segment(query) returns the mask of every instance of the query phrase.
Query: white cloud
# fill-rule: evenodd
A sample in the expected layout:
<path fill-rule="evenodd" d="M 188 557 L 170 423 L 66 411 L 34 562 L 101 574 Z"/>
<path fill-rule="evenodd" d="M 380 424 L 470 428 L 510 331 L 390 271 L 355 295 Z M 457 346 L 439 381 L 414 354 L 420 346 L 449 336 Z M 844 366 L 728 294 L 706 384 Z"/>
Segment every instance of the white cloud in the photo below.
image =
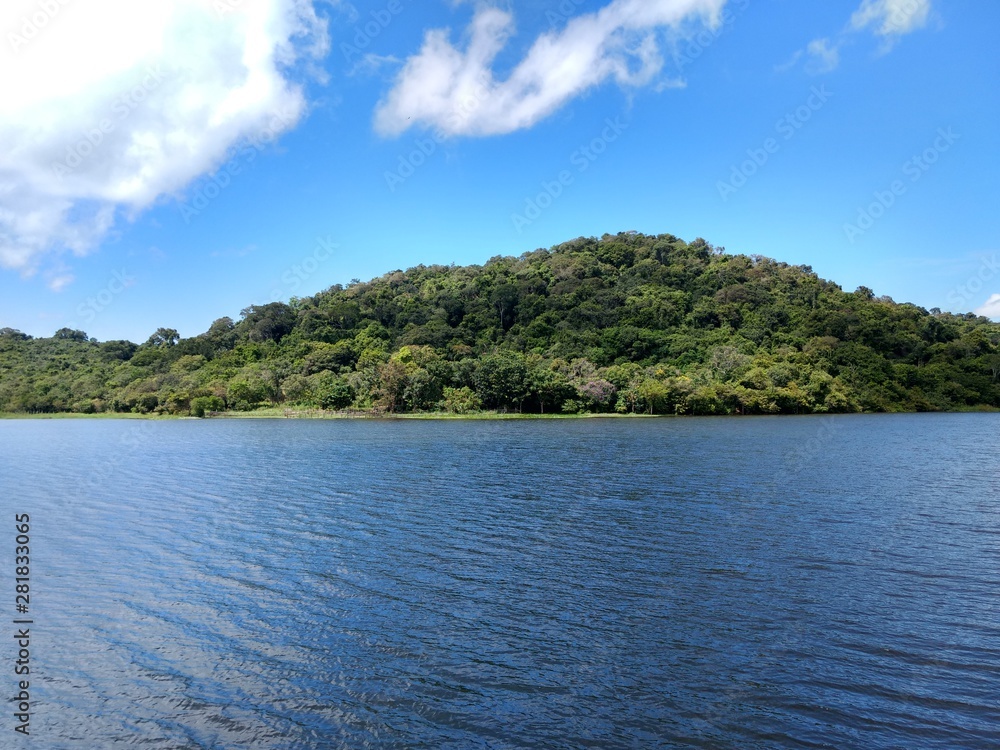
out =
<path fill-rule="evenodd" d="M 49 280 L 49 286 L 53 291 L 57 292 L 61 291 L 67 286 L 74 281 L 75 276 L 63 274 L 65 275 L 56 275 Z"/>
<path fill-rule="evenodd" d="M 1000 294 L 993 294 L 986 302 L 986 303 L 974 311 L 978 315 L 979 315 L 996 320 L 1000 320 Z"/>
<path fill-rule="evenodd" d="M 349 76 L 359 74 L 374 74 L 384 67 L 390 65 L 395 66 L 401 63 L 400 59 L 392 55 L 381 55 L 373 53 L 365 53 L 345 74 Z"/>
<path fill-rule="evenodd" d="M 924 27 L 927 23 L 931 8 L 931 0 L 863 0 L 862 5 L 851 17 L 851 29 L 860 30 L 874 26 L 876 33 L 882 36 L 900 36 Z"/>
<path fill-rule="evenodd" d="M 883 51 L 887 51 L 903 36 L 926 26 L 932 9 L 932 0 L 862 0 L 862 5 L 853 13 L 848 25 L 833 42 L 826 38 L 814 39 L 804 51 L 798 51 L 787 64 L 776 67 L 779 72 L 793 67 L 806 54 L 806 71 L 816 74 L 826 73 L 838 68 L 840 61 L 840 48 L 851 35 L 870 29 L 875 34 L 883 39 Z"/>
<path fill-rule="evenodd" d="M 310 0 L 173 0 L 166 2 L 115 0 L 87 3 L 64 0 L 4 0 L 0 13 L 0 266 L 33 273 L 47 254 L 88 253 L 112 229 L 118 214 L 134 215 L 161 196 L 174 193 L 223 161 L 231 145 L 280 121 L 291 127 L 306 106 L 300 88 L 289 79 L 291 65 L 324 55 L 329 45 L 324 21 L 317 17 Z M 59 289 L 68 281 L 61 273 L 49 285 Z"/>
<path fill-rule="evenodd" d="M 812 41 L 807 47 L 806 50 L 810 58 L 808 65 L 810 72 L 821 74 L 834 70 L 839 65 L 840 59 L 840 51 L 839 44 L 835 43 L 831 44 L 829 40 L 825 38 Z"/>
<path fill-rule="evenodd" d="M 621 86 L 633 87 L 651 84 L 664 65 L 658 31 L 678 28 L 688 22 L 701 22 L 716 28 L 725 0 L 615 0 L 598 11 L 572 18 L 562 30 L 542 33 L 504 81 L 495 78 L 492 65 L 514 31 L 513 14 L 490 6 L 479 6 L 467 32 L 465 50 L 457 49 L 449 39 L 449 29 L 429 30 L 420 53 L 408 59 L 389 94 L 380 102 L 375 115 L 375 127 L 382 135 L 397 135 L 417 123 L 437 128 L 447 135 L 489 135 L 506 133 L 532 126 L 581 93 L 611 78 Z"/>

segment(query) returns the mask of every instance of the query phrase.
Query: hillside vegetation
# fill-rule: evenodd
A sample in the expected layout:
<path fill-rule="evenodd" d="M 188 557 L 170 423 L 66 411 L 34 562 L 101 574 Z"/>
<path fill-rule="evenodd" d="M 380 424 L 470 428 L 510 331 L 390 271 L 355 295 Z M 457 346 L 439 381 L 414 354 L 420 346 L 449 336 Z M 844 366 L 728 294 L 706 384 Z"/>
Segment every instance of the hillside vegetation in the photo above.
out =
<path fill-rule="evenodd" d="M 1000 326 L 974 314 L 956 316 L 880 298 L 864 287 L 849 293 L 803 266 L 792 266 L 759 256 L 730 255 L 700 239 L 688 243 L 671 235 L 623 234 L 575 240 L 515 257 L 495 257 L 482 266 L 420 266 L 303 298 L 246 308 L 239 321 L 221 317 L 202 335 L 181 340 L 174 329 L 160 328 L 141 346 L 127 341 L 97 342 L 81 331 L 62 329 L 51 338 L 34 339 L 10 328 L 0 329 L 0 412 L 123 412 L 183 414 L 287 405 L 328 409 L 368 408 L 385 413 L 425 411 L 474 412 L 482 409 L 539 413 L 739 414 L 948 410 L 1000 407 Z"/>

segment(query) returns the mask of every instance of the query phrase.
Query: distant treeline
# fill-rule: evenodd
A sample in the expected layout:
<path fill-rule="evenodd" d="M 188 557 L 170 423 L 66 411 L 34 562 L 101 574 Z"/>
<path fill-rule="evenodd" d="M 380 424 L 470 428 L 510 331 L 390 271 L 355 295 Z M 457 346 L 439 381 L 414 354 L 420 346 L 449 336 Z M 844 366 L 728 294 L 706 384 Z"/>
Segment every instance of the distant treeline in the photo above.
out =
<path fill-rule="evenodd" d="M 182 340 L 174 329 L 160 328 L 144 343 L 92 340 L 83 332 L 63 328 L 51 338 L 34 339 L 10 328 L 0 329 L 0 412 L 128 412 L 203 415 L 206 411 L 248 410 L 279 405 L 329 409 L 360 408 L 388 412 L 497 410 L 542 413 L 744 414 L 947 410 L 1000 407 L 1000 326 L 978 316 L 946 314 L 878 297 L 864 286 L 849 294 L 804 266 L 791 266 L 760 256 L 730 255 L 699 238 L 690 244 L 669 234 L 649 236 L 631 232 L 576 240 L 516 257 L 494 257 L 482 266 L 419 266 L 366 282 L 334 287 L 313 296 L 245 308 L 239 321 L 221 317 L 203 334 Z"/>

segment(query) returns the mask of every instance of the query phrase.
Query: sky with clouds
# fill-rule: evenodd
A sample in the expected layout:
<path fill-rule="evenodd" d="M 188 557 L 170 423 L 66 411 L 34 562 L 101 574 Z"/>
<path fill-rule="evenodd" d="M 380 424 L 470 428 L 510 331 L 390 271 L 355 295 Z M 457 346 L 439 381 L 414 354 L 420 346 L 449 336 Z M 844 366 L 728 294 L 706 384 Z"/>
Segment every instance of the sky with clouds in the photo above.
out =
<path fill-rule="evenodd" d="M 244 306 L 298 296 L 422 263 L 477 263 L 585 236 L 631 230 L 704 238 L 733 252 L 757 253 L 808 266 L 849 289 L 864 284 L 899 301 L 1000 318 L 1000 127 L 1000 60 L 993 37 L 1000 24 L 1000 4 L 984 0 L 416 0 L 5 0 L 0 10 L 0 324 L 43 337 L 62 327 L 81 328 L 99 339 L 145 340 L 160 325 L 194 336 L 223 315 L 237 317 Z"/>

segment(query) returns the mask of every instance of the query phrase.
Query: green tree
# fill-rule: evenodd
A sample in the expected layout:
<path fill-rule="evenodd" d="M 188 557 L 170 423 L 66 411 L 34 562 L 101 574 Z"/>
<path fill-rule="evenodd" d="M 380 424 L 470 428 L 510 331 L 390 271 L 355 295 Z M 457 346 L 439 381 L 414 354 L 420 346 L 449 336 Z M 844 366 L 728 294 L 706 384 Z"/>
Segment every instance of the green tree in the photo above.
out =
<path fill-rule="evenodd" d="M 178 342 L 180 338 L 178 331 L 174 329 L 160 327 L 146 341 L 147 346 L 162 348 L 175 346 Z"/>
<path fill-rule="evenodd" d="M 258 342 L 279 341 L 294 329 L 297 319 L 296 313 L 289 305 L 278 302 L 274 302 L 263 305 L 252 305 L 241 311 L 242 320 L 239 327 L 244 333 L 248 340 Z"/>
<path fill-rule="evenodd" d="M 481 358 L 474 376 L 475 389 L 485 405 L 492 408 L 508 408 L 521 405 L 528 394 L 527 368 L 523 357 L 513 352 L 505 351 L 497 351 Z"/>
<path fill-rule="evenodd" d="M 464 386 L 460 388 L 445 387 L 443 391 L 442 408 L 446 411 L 457 414 L 467 414 L 479 411 L 482 407 L 482 402 L 476 393 L 470 387 Z"/>
<path fill-rule="evenodd" d="M 543 359 L 538 358 L 531 362 L 527 375 L 526 387 L 529 393 L 537 402 L 541 413 L 552 412 L 558 412 L 564 402 L 576 395 L 576 390 L 566 375 L 555 369 Z"/>
<path fill-rule="evenodd" d="M 355 396 L 354 390 L 344 378 L 338 377 L 326 377 L 316 392 L 319 404 L 323 409 L 338 410 L 346 409 L 353 403 Z"/>
<path fill-rule="evenodd" d="M 86 333 L 80 330 L 76 330 L 64 327 L 56 331 L 53 338 L 60 340 L 64 340 L 84 342 L 88 341 L 88 337 Z"/>

